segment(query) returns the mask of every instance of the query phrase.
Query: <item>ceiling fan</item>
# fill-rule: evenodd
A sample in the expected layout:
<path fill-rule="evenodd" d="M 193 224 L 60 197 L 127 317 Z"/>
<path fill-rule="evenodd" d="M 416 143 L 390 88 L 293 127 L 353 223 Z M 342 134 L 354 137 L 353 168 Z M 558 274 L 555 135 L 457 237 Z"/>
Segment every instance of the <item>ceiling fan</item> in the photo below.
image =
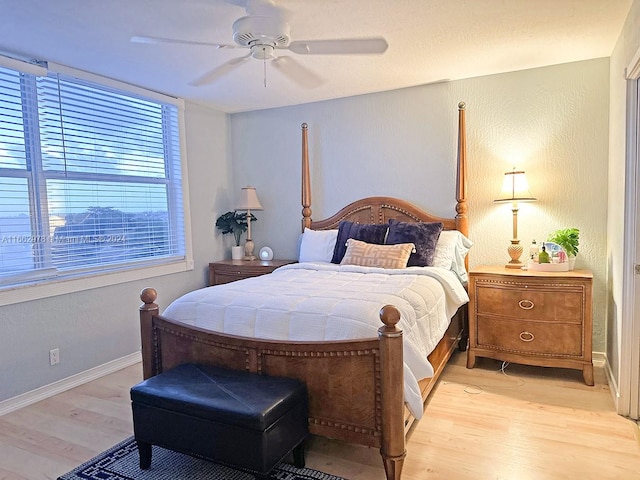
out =
<path fill-rule="evenodd" d="M 285 50 L 300 55 L 323 55 L 382 54 L 388 49 L 388 43 L 381 37 L 291 41 L 289 25 L 286 18 L 286 11 L 271 0 L 223 0 L 245 8 L 247 15 L 236 20 L 232 27 L 234 44 L 225 44 L 183 40 L 149 36 L 133 36 L 130 40 L 135 43 L 158 44 L 179 44 L 213 46 L 218 49 L 237 48 L 245 48 L 250 51 L 247 55 L 234 58 L 212 69 L 190 83 L 196 87 L 213 83 L 251 58 L 262 60 L 265 66 L 265 87 L 266 85 L 266 62 L 268 62 L 292 80 L 302 86 L 312 88 L 319 86 L 324 80 L 288 55 L 276 55 L 276 51 Z"/>

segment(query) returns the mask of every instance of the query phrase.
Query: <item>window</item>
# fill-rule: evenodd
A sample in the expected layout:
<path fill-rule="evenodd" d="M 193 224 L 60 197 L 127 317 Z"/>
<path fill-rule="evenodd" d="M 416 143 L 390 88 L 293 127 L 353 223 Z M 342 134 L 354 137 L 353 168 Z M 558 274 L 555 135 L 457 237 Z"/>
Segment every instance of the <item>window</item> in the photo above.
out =
<path fill-rule="evenodd" d="M 179 107 L 174 103 L 160 101 L 59 73 L 38 77 L 0 67 L 0 288 L 46 280 L 63 279 L 186 261 L 182 187 Z"/>

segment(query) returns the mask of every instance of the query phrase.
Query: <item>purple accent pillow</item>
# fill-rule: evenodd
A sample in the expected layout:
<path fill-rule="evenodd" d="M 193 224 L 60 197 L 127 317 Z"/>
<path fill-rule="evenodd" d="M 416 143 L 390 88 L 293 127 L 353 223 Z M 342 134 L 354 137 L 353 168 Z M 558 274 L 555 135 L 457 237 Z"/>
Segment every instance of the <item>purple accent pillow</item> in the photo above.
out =
<path fill-rule="evenodd" d="M 386 241 L 388 245 L 404 243 L 413 243 L 415 246 L 415 252 L 411 254 L 406 266 L 432 266 L 437 242 L 443 227 L 442 222 L 403 222 L 392 219 L 389 222 L 389 229 Z"/>
<path fill-rule="evenodd" d="M 346 252 L 346 241 L 350 238 L 368 243 L 383 245 L 385 242 L 385 238 L 388 228 L 388 224 L 362 224 L 349 221 L 340 221 L 338 229 L 338 233 L 333 255 L 331 262 L 336 264 L 340 263 Z"/>

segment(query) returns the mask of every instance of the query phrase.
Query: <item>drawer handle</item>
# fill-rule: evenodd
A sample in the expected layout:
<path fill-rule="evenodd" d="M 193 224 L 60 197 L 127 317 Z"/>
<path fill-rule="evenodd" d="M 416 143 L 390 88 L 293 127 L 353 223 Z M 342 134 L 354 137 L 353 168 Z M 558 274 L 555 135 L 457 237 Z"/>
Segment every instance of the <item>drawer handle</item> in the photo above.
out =
<path fill-rule="evenodd" d="M 530 342 L 534 340 L 535 338 L 535 336 L 530 332 L 524 331 L 519 334 L 520 341 L 521 340 L 524 342 Z"/>
<path fill-rule="evenodd" d="M 530 300 L 525 300 L 520 300 L 518 304 L 520 307 L 521 308 L 525 310 L 529 310 L 533 309 L 535 305 L 533 304 L 535 303 Z"/>

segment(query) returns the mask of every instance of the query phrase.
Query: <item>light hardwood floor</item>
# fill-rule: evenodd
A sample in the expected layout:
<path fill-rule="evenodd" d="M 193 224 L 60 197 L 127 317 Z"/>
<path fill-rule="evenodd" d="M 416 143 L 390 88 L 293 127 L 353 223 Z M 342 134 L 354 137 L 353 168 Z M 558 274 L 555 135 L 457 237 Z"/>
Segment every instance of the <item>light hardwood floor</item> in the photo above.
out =
<path fill-rule="evenodd" d="M 457 353 L 446 368 L 442 378 L 430 399 L 424 417 L 410 432 L 402 480 L 446 479 L 451 480 L 539 480 L 604 479 L 629 480 L 640 479 L 640 436 L 637 424 L 615 414 L 612 399 L 602 371 L 596 368 L 596 386 L 586 387 L 579 371 L 510 365 L 501 373 L 501 362 L 480 358 L 475 369 L 466 370 L 464 353 Z M 0 480 L 24 480 L 53 479 L 132 434 L 129 388 L 141 379 L 141 366 L 136 365 L 7 415 L 0 417 Z M 383 480 L 384 476 L 378 451 L 314 437 L 308 444 L 307 466 L 355 480 Z"/>

